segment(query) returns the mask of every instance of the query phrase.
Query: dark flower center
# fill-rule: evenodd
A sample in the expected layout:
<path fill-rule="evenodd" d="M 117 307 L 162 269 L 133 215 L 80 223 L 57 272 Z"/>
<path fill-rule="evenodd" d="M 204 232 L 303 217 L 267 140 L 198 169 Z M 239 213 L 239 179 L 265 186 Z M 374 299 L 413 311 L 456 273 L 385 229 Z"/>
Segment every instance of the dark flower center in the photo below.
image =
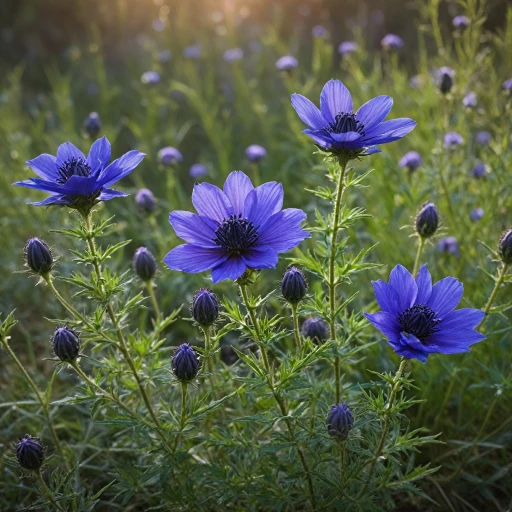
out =
<path fill-rule="evenodd" d="M 340 113 L 335 116 L 335 122 L 329 123 L 329 127 L 325 129 L 330 133 L 335 133 L 337 134 L 351 132 L 357 132 L 364 136 L 364 125 L 360 123 L 357 119 L 354 113 Z"/>
<path fill-rule="evenodd" d="M 423 342 L 427 337 L 440 330 L 437 326 L 442 319 L 436 318 L 436 313 L 427 306 L 423 305 L 416 305 L 407 309 L 397 317 L 403 332 L 414 335 L 419 340 Z"/>
<path fill-rule="evenodd" d="M 80 176 L 87 177 L 91 175 L 91 168 L 85 160 L 81 158 L 72 158 L 65 162 L 58 170 L 59 178 L 55 181 L 59 184 L 65 184 L 70 177 L 75 176 Z"/>
<path fill-rule="evenodd" d="M 233 254 L 240 254 L 247 250 L 256 244 L 258 237 L 257 229 L 254 224 L 241 216 L 231 215 L 228 219 L 224 219 L 215 232 L 216 238 L 213 239 L 214 242 L 225 250 Z"/>

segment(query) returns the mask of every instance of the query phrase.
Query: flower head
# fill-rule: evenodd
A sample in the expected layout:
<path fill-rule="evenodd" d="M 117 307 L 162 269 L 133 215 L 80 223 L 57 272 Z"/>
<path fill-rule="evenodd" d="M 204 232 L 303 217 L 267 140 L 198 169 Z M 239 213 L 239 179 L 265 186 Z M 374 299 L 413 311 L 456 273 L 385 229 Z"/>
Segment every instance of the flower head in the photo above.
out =
<path fill-rule="evenodd" d="M 244 54 L 242 49 L 240 48 L 233 48 L 225 51 L 223 57 L 224 61 L 225 61 L 229 63 L 241 60 L 243 58 Z"/>
<path fill-rule="evenodd" d="M 419 211 L 416 217 L 415 223 L 416 231 L 420 237 L 427 238 L 433 235 L 437 230 L 439 222 L 439 217 L 436 206 L 432 203 L 426 202 Z"/>
<path fill-rule="evenodd" d="M 501 238 L 499 242 L 498 251 L 500 257 L 503 262 L 508 265 L 512 264 L 512 228 L 504 233 Z"/>
<path fill-rule="evenodd" d="M 455 76 L 455 72 L 453 69 L 446 66 L 442 66 L 437 72 L 436 77 L 438 86 L 440 91 L 444 94 L 449 93 L 453 85 L 453 80 Z"/>
<path fill-rule="evenodd" d="M 295 57 L 291 56 L 283 56 L 276 61 L 275 66 L 278 70 L 283 71 L 290 71 L 298 66 L 298 61 Z"/>
<path fill-rule="evenodd" d="M 409 151 L 403 156 L 399 162 L 399 167 L 406 167 L 410 171 L 414 171 L 423 164 L 423 160 L 421 156 L 418 152 L 414 151 Z"/>
<path fill-rule="evenodd" d="M 98 113 L 96 112 L 91 112 L 87 117 L 84 122 L 84 128 L 88 135 L 92 137 L 96 137 L 99 133 L 101 129 L 102 124 Z"/>
<path fill-rule="evenodd" d="M 512 78 L 509 78 L 502 83 L 502 88 L 509 93 L 512 93 Z"/>
<path fill-rule="evenodd" d="M 441 280 L 433 286 L 431 277 L 426 265 L 421 268 L 416 279 L 400 264 L 391 271 L 389 283 L 380 280 L 372 283 L 375 291 L 376 299 L 382 311 L 374 314 L 365 313 L 365 317 L 389 339 L 388 343 L 396 353 L 408 359 L 417 359 L 425 363 L 430 353 L 454 354 L 469 351 L 469 346 L 484 339 L 482 334 L 474 330 L 486 314 L 482 311 L 470 308 L 455 310 L 462 297 L 464 285 L 451 276 Z"/>
<path fill-rule="evenodd" d="M 320 25 L 317 25 L 312 28 L 312 33 L 313 37 L 320 38 L 324 37 L 327 33 L 327 31 L 324 26 Z"/>
<path fill-rule="evenodd" d="M 172 370 L 178 380 L 185 382 L 190 382 L 197 376 L 199 369 L 199 362 L 195 351 L 189 344 L 183 344 L 178 347 L 172 360 Z"/>
<path fill-rule="evenodd" d="M 464 107 L 469 108 L 473 108 L 477 106 L 477 96 L 475 92 L 470 92 L 466 94 L 466 96 L 462 99 Z"/>
<path fill-rule="evenodd" d="M 168 253 L 164 260 L 170 269 L 193 273 L 197 273 L 212 269 L 212 279 L 214 283 L 227 279 L 237 280 L 247 269 L 273 268 L 278 262 L 278 253 L 287 251 L 298 245 L 303 240 L 310 237 L 309 233 L 301 229 L 300 225 L 306 218 L 306 214 L 300 209 L 282 209 L 283 199 L 283 186 L 275 182 L 266 183 L 255 188 L 247 175 L 240 171 L 235 171 L 228 176 L 222 190 L 208 183 L 195 184 L 191 199 L 199 215 L 184 211 L 175 211 L 170 213 L 169 220 L 177 235 L 188 243 L 179 246 Z"/>
<path fill-rule="evenodd" d="M 474 168 L 472 172 L 473 177 L 477 178 L 482 178 L 487 172 L 487 166 L 483 163 L 478 163 Z"/>
<path fill-rule="evenodd" d="M 346 403 L 339 404 L 336 404 L 332 406 L 327 416 L 326 421 L 328 432 L 331 436 L 337 437 L 343 439 L 347 437 L 354 424 L 354 420 L 352 412 Z"/>
<path fill-rule="evenodd" d="M 141 280 L 146 281 L 150 281 L 155 275 L 157 267 L 156 261 L 152 253 L 148 249 L 144 247 L 139 247 L 136 251 L 133 258 L 133 268 L 136 274 Z"/>
<path fill-rule="evenodd" d="M 249 161 L 256 163 L 262 160 L 267 154 L 267 150 L 263 147 L 259 145 L 255 144 L 248 146 L 245 153 Z"/>
<path fill-rule="evenodd" d="M 26 162 L 40 178 L 32 178 L 28 180 L 14 183 L 14 185 L 40 190 L 52 194 L 41 202 L 28 203 L 33 205 L 44 206 L 54 205 L 66 206 L 87 212 L 96 202 L 127 196 L 127 194 L 108 188 L 115 183 L 132 172 L 146 155 L 137 151 L 130 151 L 108 165 L 111 157 L 111 147 L 106 137 L 102 137 L 93 143 L 87 157 L 76 147 L 72 143 L 67 142 L 59 146 L 56 157 L 48 154 L 43 154 Z"/>
<path fill-rule="evenodd" d="M 25 248 L 25 261 L 27 266 L 35 273 L 40 275 L 44 275 L 49 273 L 53 267 L 54 261 L 52 253 L 46 242 L 36 237 L 28 239 Z"/>
<path fill-rule="evenodd" d="M 292 104 L 301 120 L 310 127 L 302 132 L 312 138 L 319 147 L 341 157 L 349 159 L 368 154 L 379 152 L 374 146 L 391 142 L 400 139 L 410 132 L 417 123 L 411 119 L 405 118 L 384 121 L 391 109 L 393 102 L 392 98 L 385 96 L 379 96 L 367 102 L 354 113 L 351 94 L 340 80 L 330 80 L 325 85 L 320 96 L 320 111 L 310 100 L 299 94 L 292 94 L 291 98 Z"/>
<path fill-rule="evenodd" d="M 465 30 L 469 25 L 470 21 L 468 20 L 470 19 L 463 15 L 458 15 L 453 18 L 452 23 L 455 28 L 461 31 Z"/>
<path fill-rule="evenodd" d="M 316 343 L 322 343 L 328 339 L 329 335 L 329 326 L 323 319 L 311 317 L 311 318 L 306 319 L 302 325 L 301 330 L 302 335 L 306 338 L 310 338 L 312 340 Z"/>
<path fill-rule="evenodd" d="M 38 470 L 43 464 L 45 457 L 45 448 L 39 438 L 33 437 L 28 434 L 21 438 L 20 438 L 15 450 L 17 460 L 21 467 L 28 470 Z"/>
<path fill-rule="evenodd" d="M 449 236 L 443 238 L 439 240 L 438 245 L 438 250 L 439 252 L 453 255 L 459 258 L 460 254 L 457 238 L 453 236 Z"/>
<path fill-rule="evenodd" d="M 141 78 L 141 82 L 146 85 L 155 85 L 159 83 L 161 78 L 159 73 L 154 71 L 147 71 L 142 74 Z"/>
<path fill-rule="evenodd" d="M 354 53 L 358 51 L 359 50 L 359 46 L 357 42 L 353 41 L 345 41 L 341 43 L 340 43 L 338 47 L 338 53 L 342 56 Z"/>
<path fill-rule="evenodd" d="M 198 59 L 200 58 L 202 54 L 202 50 L 200 46 L 201 45 L 196 44 L 194 45 L 186 46 L 183 52 L 183 56 L 187 59 L 191 59 L 193 60 Z"/>
<path fill-rule="evenodd" d="M 146 188 L 142 188 L 136 193 L 135 200 L 139 211 L 146 213 L 152 213 L 155 209 L 156 203 L 155 198 L 153 194 L 150 190 Z"/>
<path fill-rule="evenodd" d="M 303 272 L 298 268 L 294 266 L 290 266 L 285 272 L 280 284 L 282 294 L 285 300 L 291 304 L 296 304 L 303 300 L 307 292 L 307 283 Z"/>
<path fill-rule="evenodd" d="M 62 361 L 73 361 L 78 357 L 80 350 L 80 340 L 78 334 L 72 329 L 68 327 L 57 328 L 52 338 L 52 344 L 55 355 Z"/>
<path fill-rule="evenodd" d="M 170 146 L 161 149 L 158 153 L 157 158 L 160 163 L 166 166 L 172 166 L 182 161 L 183 160 L 183 156 L 177 148 Z"/>
<path fill-rule="evenodd" d="M 169 62 L 172 58 L 172 52 L 168 50 L 163 50 L 159 52 L 158 56 L 158 60 L 160 63 L 164 63 Z"/>
<path fill-rule="evenodd" d="M 404 41 L 398 36 L 394 34 L 387 34 L 381 41 L 381 45 L 384 49 L 391 50 L 397 50 L 403 47 L 404 45 Z"/>
<path fill-rule="evenodd" d="M 464 138 L 459 133 L 455 132 L 449 132 L 445 134 L 444 139 L 444 146 L 446 149 L 450 149 L 455 148 L 463 144 L 464 142 Z"/>
<path fill-rule="evenodd" d="M 206 175 L 208 171 L 207 172 L 207 167 L 200 163 L 195 163 L 190 167 L 189 172 L 189 176 L 193 179 L 197 179 L 202 177 Z"/>
<path fill-rule="evenodd" d="M 491 138 L 491 133 L 487 131 L 481 131 L 476 134 L 476 135 L 475 139 L 477 143 L 483 146 L 486 146 L 490 144 Z"/>
<path fill-rule="evenodd" d="M 206 326 L 212 325 L 215 322 L 219 315 L 219 304 L 216 294 L 204 288 L 198 290 L 194 297 L 191 305 L 191 309 L 194 320 L 201 325 Z"/>
<path fill-rule="evenodd" d="M 470 213 L 470 217 L 473 222 L 476 222 L 482 219 L 484 215 L 484 211 L 483 208 L 479 208 L 481 207 L 473 209 Z"/>

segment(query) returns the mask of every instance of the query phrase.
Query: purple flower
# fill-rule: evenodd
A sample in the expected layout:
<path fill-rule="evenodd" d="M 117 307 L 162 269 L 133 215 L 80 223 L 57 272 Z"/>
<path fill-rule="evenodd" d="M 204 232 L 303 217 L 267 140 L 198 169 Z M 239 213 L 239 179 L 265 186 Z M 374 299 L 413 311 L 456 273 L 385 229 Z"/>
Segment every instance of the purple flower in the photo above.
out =
<path fill-rule="evenodd" d="M 197 179 L 202 177 L 206 175 L 207 173 L 207 169 L 203 164 L 199 163 L 195 163 L 190 167 L 189 172 L 189 176 L 193 179 Z"/>
<path fill-rule="evenodd" d="M 181 153 L 177 148 L 170 146 L 161 149 L 158 153 L 157 158 L 160 163 L 166 166 L 172 166 L 179 162 L 183 161 L 183 157 Z"/>
<path fill-rule="evenodd" d="M 278 262 L 278 253 L 287 251 L 295 247 L 303 240 L 310 237 L 309 233 L 301 229 L 300 225 L 306 218 L 306 214 L 300 209 L 282 209 L 283 201 L 283 186 L 275 182 L 269 182 L 255 188 L 248 177 L 242 171 L 235 171 L 229 175 L 222 190 L 208 183 L 195 184 L 191 200 L 199 215 L 184 211 L 175 211 L 170 213 L 169 220 L 177 235 L 188 243 L 179 246 L 169 252 L 164 259 L 170 269 L 191 273 L 197 273 L 212 269 L 212 279 L 214 283 L 227 279 L 237 280 L 247 269 L 273 268 Z"/>
<path fill-rule="evenodd" d="M 421 156 L 418 152 L 414 151 L 409 151 L 400 159 L 399 164 L 400 167 L 406 167 L 409 171 L 413 171 L 422 165 L 423 161 Z"/>
<path fill-rule="evenodd" d="M 487 169 L 486 165 L 482 163 L 478 163 L 472 171 L 473 177 L 477 178 L 477 179 L 482 177 L 486 174 L 487 170 Z"/>
<path fill-rule="evenodd" d="M 463 144 L 464 142 L 464 138 L 459 133 L 455 132 L 449 132 L 445 134 L 444 139 L 444 148 L 449 149 L 457 147 Z"/>
<path fill-rule="evenodd" d="M 505 90 L 510 93 L 512 92 L 512 78 L 505 80 L 502 84 L 502 88 Z"/>
<path fill-rule="evenodd" d="M 438 245 L 438 251 L 442 253 L 452 254 L 458 258 L 460 255 L 460 253 L 457 239 L 453 236 L 449 236 L 439 240 Z"/>
<path fill-rule="evenodd" d="M 135 201 L 138 208 L 140 212 L 149 213 L 153 212 L 155 210 L 156 204 L 155 198 L 153 194 L 148 188 L 143 188 L 138 190 L 135 197 Z"/>
<path fill-rule="evenodd" d="M 160 81 L 160 75 L 158 72 L 152 71 L 148 71 L 144 73 L 143 73 L 141 77 L 141 81 L 143 84 L 150 85 L 154 85 L 159 83 Z"/>
<path fill-rule="evenodd" d="M 374 146 L 391 142 L 402 138 L 412 130 L 417 123 L 411 119 L 403 118 L 382 122 L 390 112 L 393 102 L 392 98 L 387 96 L 379 96 L 367 102 L 355 114 L 353 110 L 352 99 L 349 91 L 340 80 L 330 80 L 325 85 L 320 96 L 320 110 L 308 99 L 299 94 L 292 94 L 291 98 L 292 104 L 300 118 L 309 128 L 303 131 L 313 139 L 318 146 L 333 153 L 349 158 L 380 152 Z"/>
<path fill-rule="evenodd" d="M 482 219 L 484 215 L 484 210 L 481 208 L 474 208 L 470 213 L 470 217 L 473 222 L 476 222 Z"/>
<path fill-rule="evenodd" d="M 392 270 L 388 284 L 381 280 L 372 282 L 377 302 L 383 311 L 373 314 L 365 313 L 365 317 L 389 339 L 388 343 L 397 354 L 408 359 L 417 359 L 424 363 L 431 353 L 454 354 L 469 351 L 469 346 L 483 340 L 485 336 L 474 330 L 486 314 L 482 311 L 470 308 L 455 310 L 462 297 L 464 285 L 451 276 L 441 280 L 433 286 L 431 276 L 425 264 L 420 270 L 416 279 L 402 265 L 398 265 Z"/>
<path fill-rule="evenodd" d="M 162 20 L 158 18 L 152 22 L 152 27 L 154 31 L 159 32 L 163 31 L 165 28 L 165 22 Z"/>
<path fill-rule="evenodd" d="M 112 199 L 116 197 L 124 197 L 128 194 L 107 188 L 132 172 L 146 155 L 137 151 L 130 151 L 108 165 L 111 158 L 111 146 L 105 136 L 92 143 L 87 159 L 80 150 L 71 143 L 67 142 L 59 146 L 56 157 L 48 154 L 43 154 L 26 162 L 40 178 L 32 178 L 28 180 L 14 183 L 15 186 L 21 186 L 51 193 L 49 197 L 40 202 L 28 203 L 33 205 L 42 206 L 55 205 L 66 206 L 87 212 L 95 203 Z"/>
<path fill-rule="evenodd" d="M 259 145 L 255 144 L 248 146 L 245 153 L 249 161 L 257 163 L 258 162 L 262 160 L 267 154 L 267 152 L 265 148 Z"/>
<path fill-rule="evenodd" d="M 462 15 L 458 15 L 453 18 L 452 22 L 454 27 L 459 30 L 462 31 L 468 28 L 470 22 L 468 18 L 466 16 Z"/>
<path fill-rule="evenodd" d="M 160 63 L 164 63 L 168 62 L 172 59 L 172 55 L 171 51 L 167 50 L 162 50 L 164 51 L 159 52 L 158 56 L 158 60 Z"/>
<path fill-rule="evenodd" d="M 243 57 L 243 50 L 240 48 L 233 48 L 225 51 L 223 57 L 224 61 L 225 61 L 229 63 L 241 60 Z"/>
<path fill-rule="evenodd" d="M 189 59 L 194 59 L 192 60 L 198 59 L 201 57 L 202 53 L 201 47 L 200 46 L 196 44 L 197 45 L 191 45 L 184 48 L 183 54 L 184 58 Z"/>
<path fill-rule="evenodd" d="M 283 56 L 276 61 L 275 66 L 278 70 L 283 71 L 290 71 L 298 66 L 298 61 L 295 57 L 291 56 Z"/>
<path fill-rule="evenodd" d="M 381 41 L 381 46 L 386 49 L 391 50 L 398 50 L 398 49 L 403 47 L 404 45 L 404 41 L 398 36 L 394 34 L 387 34 Z"/>
<path fill-rule="evenodd" d="M 102 125 L 100 117 L 97 112 L 91 112 L 87 117 L 84 122 L 84 128 L 87 133 L 92 137 L 96 137 L 99 133 Z"/>
<path fill-rule="evenodd" d="M 485 146 L 489 145 L 489 144 L 491 140 L 491 136 L 490 132 L 486 131 L 481 131 L 476 134 L 476 135 L 475 139 L 478 144 Z"/>
<path fill-rule="evenodd" d="M 467 108 L 473 108 L 477 106 L 477 96 L 475 92 L 469 92 L 463 99 L 463 105 Z"/>
<path fill-rule="evenodd" d="M 327 30 L 321 25 L 317 25 L 313 27 L 312 32 L 313 37 L 317 38 L 321 38 L 325 36 L 327 34 Z"/>
<path fill-rule="evenodd" d="M 358 43 L 354 41 L 343 41 L 338 47 L 338 52 L 341 56 L 346 55 L 354 53 L 358 51 L 359 47 Z"/>

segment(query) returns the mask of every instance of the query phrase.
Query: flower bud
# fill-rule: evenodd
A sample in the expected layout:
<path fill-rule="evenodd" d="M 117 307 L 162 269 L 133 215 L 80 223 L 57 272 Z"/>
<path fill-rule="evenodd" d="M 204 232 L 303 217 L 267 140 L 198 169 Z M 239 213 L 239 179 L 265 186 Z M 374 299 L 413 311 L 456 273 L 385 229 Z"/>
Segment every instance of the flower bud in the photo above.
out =
<path fill-rule="evenodd" d="M 96 137 L 99 133 L 101 129 L 102 124 L 98 113 L 96 112 L 91 112 L 87 117 L 84 122 L 84 128 L 88 135 L 92 137 Z"/>
<path fill-rule="evenodd" d="M 347 404 L 343 403 L 333 405 L 328 413 L 326 421 L 328 432 L 331 436 L 337 437 L 344 440 L 348 435 L 353 426 L 354 422 L 353 414 Z"/>
<path fill-rule="evenodd" d="M 501 259 L 506 265 L 512 264 L 512 228 L 503 234 L 500 240 L 498 252 Z"/>
<path fill-rule="evenodd" d="M 157 266 L 156 261 L 154 257 L 150 251 L 144 247 L 141 247 L 137 249 L 133 258 L 133 266 L 134 270 L 138 277 L 144 281 L 148 281 L 152 279 L 155 275 Z"/>
<path fill-rule="evenodd" d="M 474 208 L 470 213 L 470 217 L 473 222 L 476 222 L 482 219 L 484 215 L 485 211 L 481 208 Z"/>
<path fill-rule="evenodd" d="M 16 446 L 16 457 L 21 467 L 28 470 L 38 470 L 43 464 L 45 457 L 45 448 L 39 439 L 31 436 L 27 434 L 23 437 L 19 439 L 19 442 Z"/>
<path fill-rule="evenodd" d="M 419 211 L 416 217 L 415 225 L 416 227 L 416 232 L 423 238 L 427 238 L 433 235 L 436 231 L 438 227 L 439 220 L 439 216 L 436 207 L 433 203 L 425 203 Z"/>
<path fill-rule="evenodd" d="M 415 170 L 422 165 L 423 161 L 422 157 L 418 152 L 414 151 L 409 151 L 403 156 L 399 162 L 399 167 L 405 167 L 411 172 Z"/>
<path fill-rule="evenodd" d="M 80 342 L 79 335 L 72 329 L 68 327 L 57 328 L 52 338 L 53 349 L 56 356 L 62 361 L 70 362 L 75 360 L 79 354 L 80 350 Z"/>
<path fill-rule="evenodd" d="M 216 295 L 212 292 L 206 289 L 199 289 L 193 299 L 191 307 L 193 317 L 197 323 L 204 326 L 208 326 L 214 323 L 218 317 L 219 313 L 219 304 Z"/>
<path fill-rule="evenodd" d="M 308 318 L 303 324 L 301 330 L 302 335 L 306 338 L 310 338 L 311 339 L 318 344 L 326 341 L 329 335 L 329 328 L 327 323 L 323 320 L 319 318 Z"/>
<path fill-rule="evenodd" d="M 460 256 L 460 252 L 457 239 L 453 236 L 450 236 L 443 238 L 439 241 L 438 246 L 438 251 L 442 253 L 452 254 L 458 258 Z"/>
<path fill-rule="evenodd" d="M 458 15 L 453 18 L 452 22 L 454 27 L 461 32 L 468 28 L 470 21 L 466 16 L 462 15 Z"/>
<path fill-rule="evenodd" d="M 25 247 L 25 252 L 26 264 L 34 273 L 42 275 L 49 273 L 53 266 L 54 260 L 50 249 L 44 241 L 35 237 L 30 239 L 29 239 Z"/>
<path fill-rule="evenodd" d="M 483 163 L 478 163 L 474 168 L 472 172 L 473 177 L 477 178 L 482 178 L 487 172 L 487 168 L 485 164 Z"/>
<path fill-rule="evenodd" d="M 470 92 L 466 94 L 462 101 L 465 108 L 473 108 L 477 106 L 477 96 L 475 92 Z"/>
<path fill-rule="evenodd" d="M 453 79 L 455 75 L 454 70 L 448 67 L 444 66 L 438 70 L 437 75 L 438 86 L 441 93 L 446 94 L 450 91 L 453 86 Z"/>
<path fill-rule="evenodd" d="M 199 370 L 199 362 L 195 351 L 189 344 L 181 344 L 177 350 L 172 360 L 172 370 L 177 379 L 184 382 L 190 382 L 195 378 Z"/>
<path fill-rule="evenodd" d="M 150 213 L 154 211 L 156 205 L 155 198 L 153 194 L 150 190 L 146 188 L 142 188 L 136 193 L 135 199 L 137 206 L 140 212 L 146 213 Z"/>
<path fill-rule="evenodd" d="M 246 155 L 249 161 L 255 163 L 259 162 L 266 156 L 267 152 L 265 148 L 259 145 L 255 144 L 248 146 L 246 150 Z"/>
<path fill-rule="evenodd" d="M 170 147 L 165 147 L 161 149 L 158 153 L 157 157 L 159 162 L 163 165 L 168 166 L 173 166 L 182 161 L 183 160 L 183 156 L 177 148 L 169 146 Z"/>
<path fill-rule="evenodd" d="M 298 267 L 291 266 L 285 272 L 281 281 L 281 292 L 286 301 L 292 304 L 296 304 L 303 300 L 307 291 L 307 285 L 305 277 L 302 271 Z"/>

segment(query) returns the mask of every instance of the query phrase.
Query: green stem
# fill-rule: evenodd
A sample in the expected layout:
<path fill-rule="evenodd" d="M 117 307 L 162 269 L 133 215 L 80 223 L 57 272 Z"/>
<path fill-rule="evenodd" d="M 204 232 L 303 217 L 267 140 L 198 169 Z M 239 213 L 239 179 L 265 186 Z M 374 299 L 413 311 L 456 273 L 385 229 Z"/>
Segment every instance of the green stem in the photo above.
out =
<path fill-rule="evenodd" d="M 205 342 L 206 362 L 207 370 L 210 374 L 212 372 L 212 368 L 211 351 L 212 350 L 211 343 L 211 327 L 209 326 L 204 326 L 202 328 L 204 335 Z"/>
<path fill-rule="evenodd" d="M 154 281 L 150 280 L 145 282 L 145 284 L 154 312 L 156 318 L 155 321 L 157 325 L 161 323 L 162 317 L 161 312 L 159 308 L 158 303 L 155 292 L 154 291 L 153 282 Z M 156 329 L 156 333 L 159 333 L 159 329 Z"/>
<path fill-rule="evenodd" d="M 418 273 L 421 259 L 421 255 L 424 247 L 425 242 L 425 238 L 420 236 L 419 239 L 417 251 L 414 264 L 413 271 L 412 273 L 413 277 L 416 277 Z"/>
<path fill-rule="evenodd" d="M 402 358 L 398 369 L 393 380 L 390 394 L 384 415 L 385 415 L 381 432 L 375 453 L 375 454 L 371 460 L 371 464 L 365 484 L 356 498 L 356 500 L 360 499 L 368 489 L 376 464 L 382 453 L 387 435 L 389 430 L 390 422 L 390 412 L 396 398 L 396 396 L 400 388 L 400 382 L 408 361 L 407 359 Z"/>
<path fill-rule="evenodd" d="M 186 425 L 187 419 L 187 413 L 186 415 L 188 392 L 188 383 L 184 382 L 180 382 L 181 388 L 181 398 L 180 421 L 180 430 L 176 436 L 174 445 L 173 449 L 173 453 L 175 453 L 178 447 L 181 436 Z"/>
<path fill-rule="evenodd" d="M 341 209 L 341 202 L 344 190 L 344 184 L 347 162 L 340 162 L 340 172 L 337 183 L 336 194 L 333 214 L 332 218 L 331 235 L 331 242 L 329 260 L 329 279 L 328 283 L 329 293 L 330 323 L 330 334 L 331 338 L 334 342 L 335 349 L 337 350 L 336 316 L 336 302 L 335 291 L 337 285 L 335 271 L 335 266 L 337 251 L 337 238 L 339 227 L 339 217 Z M 339 403 L 341 395 L 340 390 L 340 359 L 337 353 L 334 361 L 335 373 L 336 403 Z"/>
<path fill-rule="evenodd" d="M 341 487 L 343 483 L 344 465 L 344 460 L 345 444 L 345 440 L 339 443 L 339 445 L 340 454 L 339 455 L 339 463 L 340 481 L 340 485 Z"/>
<path fill-rule="evenodd" d="M 484 308 L 485 317 L 484 317 L 476 328 L 474 328 L 478 330 L 481 326 L 482 327 L 488 317 L 489 313 L 491 309 L 500 287 L 504 281 L 506 273 L 508 269 L 508 264 L 503 264 L 498 271 L 498 277 L 495 281 L 495 284 L 487 302 Z"/>
<path fill-rule="evenodd" d="M 297 351 L 300 352 L 302 348 L 301 337 L 299 327 L 298 315 L 297 312 L 298 304 L 291 304 L 292 315 L 293 319 L 294 331 L 295 342 Z"/>
<path fill-rule="evenodd" d="M 57 502 L 54 497 L 52 493 L 44 481 L 44 480 L 40 471 L 41 470 L 38 470 L 34 472 L 34 473 L 43 493 L 52 504 L 55 508 L 57 510 L 61 512 L 65 512 L 65 511 Z"/>

